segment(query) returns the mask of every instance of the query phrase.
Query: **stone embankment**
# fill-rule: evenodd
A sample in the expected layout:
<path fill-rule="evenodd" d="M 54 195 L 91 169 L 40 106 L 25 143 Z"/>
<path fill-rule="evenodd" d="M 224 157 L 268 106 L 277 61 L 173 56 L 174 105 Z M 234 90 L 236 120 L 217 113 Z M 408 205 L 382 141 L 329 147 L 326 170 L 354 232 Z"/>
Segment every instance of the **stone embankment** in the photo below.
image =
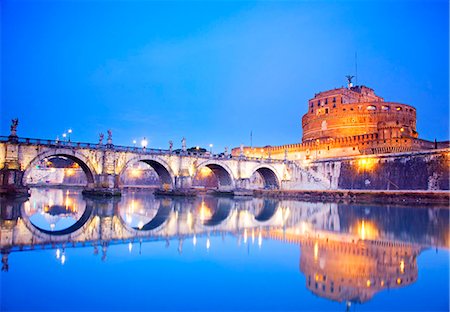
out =
<path fill-rule="evenodd" d="M 420 205 L 432 205 L 437 204 L 449 206 L 450 195 L 450 191 L 429 191 L 413 190 L 409 191 L 367 190 L 321 190 L 303 191 L 281 190 L 254 190 L 254 196 L 259 197 L 266 197 L 284 199 L 291 199 L 308 201 L 329 202 L 346 202 L 371 203 Z"/>

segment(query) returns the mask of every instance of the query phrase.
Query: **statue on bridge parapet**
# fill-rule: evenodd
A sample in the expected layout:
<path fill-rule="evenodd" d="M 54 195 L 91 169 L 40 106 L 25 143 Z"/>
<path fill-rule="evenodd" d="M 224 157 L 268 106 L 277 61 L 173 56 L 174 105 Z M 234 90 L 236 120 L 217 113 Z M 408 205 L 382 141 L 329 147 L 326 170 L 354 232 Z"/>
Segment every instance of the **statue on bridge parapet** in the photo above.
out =
<path fill-rule="evenodd" d="M 103 145 L 104 134 L 102 133 L 100 133 L 99 136 L 99 144 L 100 146 Z"/>
<path fill-rule="evenodd" d="M 107 141 L 107 145 L 110 145 L 108 146 L 112 145 L 112 132 L 109 128 L 107 131 L 108 136 Z"/>
<path fill-rule="evenodd" d="M 171 140 L 169 140 L 169 149 L 170 153 L 172 153 L 173 147 L 173 141 Z"/>
<path fill-rule="evenodd" d="M 240 146 L 240 155 L 238 156 L 243 157 L 244 155 L 244 146 L 242 143 Z"/>
<path fill-rule="evenodd" d="M 184 136 L 181 141 L 182 143 L 182 151 L 185 152 L 187 151 L 186 144 L 186 139 Z"/>
<path fill-rule="evenodd" d="M 18 136 L 17 135 L 17 127 L 19 122 L 17 118 L 11 120 L 10 133 L 9 139 L 12 141 L 17 141 Z"/>

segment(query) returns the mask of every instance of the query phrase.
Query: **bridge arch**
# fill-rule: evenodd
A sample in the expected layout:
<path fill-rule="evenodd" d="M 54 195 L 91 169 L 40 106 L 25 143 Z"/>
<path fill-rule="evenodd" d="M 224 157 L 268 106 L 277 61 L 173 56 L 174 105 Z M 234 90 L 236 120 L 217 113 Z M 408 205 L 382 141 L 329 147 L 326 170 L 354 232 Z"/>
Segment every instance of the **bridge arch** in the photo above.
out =
<path fill-rule="evenodd" d="M 254 169 L 252 175 L 256 172 L 260 174 L 263 179 L 264 183 L 264 188 L 269 189 L 280 189 L 280 178 L 278 177 L 276 169 L 266 164 L 257 167 Z"/>
<path fill-rule="evenodd" d="M 126 170 L 130 168 L 134 164 L 139 162 L 143 162 L 147 164 L 153 168 L 157 174 L 159 178 L 162 185 L 169 185 L 171 189 L 174 187 L 174 175 L 172 170 L 168 164 L 165 161 L 158 157 L 153 157 L 150 155 L 141 155 L 131 159 L 125 164 L 120 173 L 121 178 Z"/>
<path fill-rule="evenodd" d="M 30 162 L 26 167 L 22 179 L 22 184 L 26 186 L 26 179 L 30 172 L 33 168 L 44 160 L 49 158 L 60 157 L 65 157 L 73 161 L 78 164 L 85 174 L 87 179 L 88 185 L 94 185 L 95 181 L 94 175 L 97 174 L 95 168 L 92 164 L 90 160 L 84 155 L 72 149 L 62 149 L 60 150 L 53 150 L 44 152 L 39 154 L 34 158 Z"/>
<path fill-rule="evenodd" d="M 217 179 L 218 183 L 218 189 L 221 190 L 232 191 L 235 187 L 235 181 L 231 170 L 228 166 L 223 163 L 219 163 L 214 161 L 207 161 L 198 165 L 196 169 L 196 174 L 204 167 L 208 168 L 213 172 Z"/>

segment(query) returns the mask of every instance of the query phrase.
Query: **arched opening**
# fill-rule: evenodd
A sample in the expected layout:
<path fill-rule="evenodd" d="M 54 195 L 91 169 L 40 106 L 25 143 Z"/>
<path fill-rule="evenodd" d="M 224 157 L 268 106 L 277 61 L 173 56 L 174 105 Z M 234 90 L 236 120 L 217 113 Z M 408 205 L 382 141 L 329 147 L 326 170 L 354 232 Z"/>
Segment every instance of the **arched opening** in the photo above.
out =
<path fill-rule="evenodd" d="M 197 171 L 196 174 L 193 179 L 192 182 L 193 187 L 203 189 L 217 189 L 219 185 L 218 180 L 216 176 L 212 170 L 206 166 L 204 166 Z"/>
<path fill-rule="evenodd" d="M 31 186 L 61 186 L 84 186 L 90 183 L 94 183 L 94 177 L 92 171 L 85 162 L 75 156 L 66 154 L 56 154 L 43 157 L 37 159 L 31 163 L 25 172 L 23 179 L 23 184 Z"/>
<path fill-rule="evenodd" d="M 23 204 L 22 216 L 27 219 L 32 226 L 40 232 L 45 234 L 58 236 L 71 234 L 84 226 L 91 216 L 93 209 L 91 206 L 87 205 L 80 192 L 61 189 L 51 189 L 33 188 L 29 200 Z"/>
<path fill-rule="evenodd" d="M 126 167 L 120 176 L 120 182 L 123 187 L 127 187 L 132 188 L 136 187 L 143 188 L 159 188 L 172 189 L 173 185 L 173 181 L 172 176 L 169 171 L 164 165 L 157 161 L 153 160 L 139 160 Z"/>
<path fill-rule="evenodd" d="M 220 165 L 216 164 L 206 164 L 198 169 L 195 176 L 193 180 L 193 186 L 198 186 L 203 187 L 207 189 L 216 189 L 220 191 L 231 191 L 233 188 L 233 180 L 231 175 L 228 170 L 224 167 Z"/>
<path fill-rule="evenodd" d="M 250 178 L 250 184 L 252 188 L 261 189 L 279 189 L 279 182 L 277 177 L 274 171 L 273 170 L 266 167 L 261 167 L 256 170 Z"/>

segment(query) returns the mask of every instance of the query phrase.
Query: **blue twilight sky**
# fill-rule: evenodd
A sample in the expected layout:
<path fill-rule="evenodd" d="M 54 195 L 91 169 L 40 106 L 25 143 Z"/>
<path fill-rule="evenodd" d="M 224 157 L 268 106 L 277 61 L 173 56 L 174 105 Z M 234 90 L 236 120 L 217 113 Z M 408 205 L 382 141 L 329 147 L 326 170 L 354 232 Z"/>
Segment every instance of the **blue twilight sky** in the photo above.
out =
<path fill-rule="evenodd" d="M 43 1 L 1 0 L 1 88 L 0 135 L 8 135 L 11 118 L 18 117 L 20 121 L 18 132 L 19 136 L 55 139 L 69 128 L 73 128 L 72 141 L 96 142 L 100 133 L 112 128 L 114 144 L 131 145 L 133 139 L 149 138 L 151 147 L 167 148 L 170 139 L 178 148 L 184 135 L 189 146 L 214 144 L 214 151 L 219 152 L 226 146 L 248 145 L 253 131 L 253 145 L 272 145 L 299 142 L 301 138 L 301 116 L 305 113 L 307 100 L 319 92 L 346 84 L 344 76 L 355 72 L 355 51 L 358 56 L 358 83 L 371 87 L 387 100 L 411 104 L 417 108 L 419 136 L 426 139 L 448 140 L 449 134 L 449 6 L 447 0 L 349 1 L 123 1 Z"/>

